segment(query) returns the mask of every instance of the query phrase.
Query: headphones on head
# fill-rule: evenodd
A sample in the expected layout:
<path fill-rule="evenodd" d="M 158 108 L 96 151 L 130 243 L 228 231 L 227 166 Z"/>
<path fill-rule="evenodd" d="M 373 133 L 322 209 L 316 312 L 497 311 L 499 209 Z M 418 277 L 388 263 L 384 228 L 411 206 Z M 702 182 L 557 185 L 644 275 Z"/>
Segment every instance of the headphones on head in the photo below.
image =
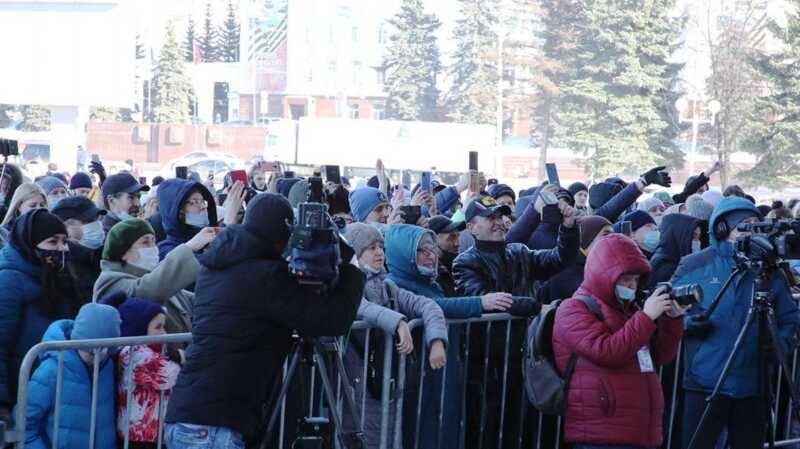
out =
<path fill-rule="evenodd" d="M 725 240 L 729 235 L 731 231 L 730 227 L 727 222 L 723 217 L 719 217 L 714 225 L 713 229 L 714 237 L 718 240 Z"/>

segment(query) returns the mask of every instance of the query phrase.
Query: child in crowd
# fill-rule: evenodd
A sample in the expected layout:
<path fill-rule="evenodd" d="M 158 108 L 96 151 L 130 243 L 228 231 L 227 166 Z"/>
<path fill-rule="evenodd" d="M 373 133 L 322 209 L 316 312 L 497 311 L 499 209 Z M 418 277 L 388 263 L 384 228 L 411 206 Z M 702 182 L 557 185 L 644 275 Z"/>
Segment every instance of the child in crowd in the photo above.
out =
<path fill-rule="evenodd" d="M 64 351 L 57 442 L 58 449 L 84 449 L 90 447 L 90 436 L 94 356 L 92 351 Z M 40 355 L 41 363 L 32 376 L 29 392 L 26 423 L 26 447 L 32 449 L 50 449 L 55 437 L 54 433 L 58 363 L 58 351 L 48 351 Z M 50 325 L 43 338 L 43 342 L 120 337 L 120 319 L 118 311 L 108 305 L 92 303 L 84 305 L 80 310 L 75 320 L 59 320 Z M 116 449 L 116 436 L 113 430 L 115 417 L 114 406 L 114 365 L 108 358 L 108 350 L 102 349 L 98 351 L 99 367 L 97 383 L 95 440 L 94 449 Z"/>
<path fill-rule="evenodd" d="M 118 356 L 117 417 L 117 428 L 120 440 L 124 440 L 127 432 L 131 448 L 147 449 L 157 447 L 159 432 L 159 424 L 163 419 L 169 398 L 178 376 L 180 365 L 162 352 L 161 344 L 154 345 L 137 345 L 124 347 Z M 162 308 L 154 302 L 137 298 L 129 298 L 125 300 L 124 296 L 114 295 L 103 302 L 111 303 L 118 308 L 122 320 L 121 333 L 123 337 L 165 335 L 166 314 Z M 128 403 L 130 385 L 134 387 Z"/>

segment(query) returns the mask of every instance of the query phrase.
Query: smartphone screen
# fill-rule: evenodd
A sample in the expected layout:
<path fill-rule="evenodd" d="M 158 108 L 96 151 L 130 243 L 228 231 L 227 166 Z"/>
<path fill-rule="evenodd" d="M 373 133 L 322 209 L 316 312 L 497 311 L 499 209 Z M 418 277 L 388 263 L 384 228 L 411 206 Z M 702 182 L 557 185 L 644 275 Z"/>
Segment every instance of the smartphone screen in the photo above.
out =
<path fill-rule="evenodd" d="M 621 222 L 621 233 L 626 236 L 630 237 L 632 234 L 632 223 L 629 221 L 625 221 Z"/>
<path fill-rule="evenodd" d="M 341 184 L 341 180 L 340 167 L 338 166 L 327 166 L 327 164 L 324 168 L 325 176 L 326 180 L 335 184 Z"/>
<path fill-rule="evenodd" d="M 100 162 L 100 158 L 98 153 L 97 155 L 96 153 L 91 155 L 91 160 L 94 162 Z"/>
<path fill-rule="evenodd" d="M 182 166 L 177 166 L 179 167 L 175 167 L 175 172 L 176 178 L 183 179 L 187 179 L 188 177 L 188 167 Z"/>
<path fill-rule="evenodd" d="M 476 151 L 470 151 L 469 154 L 469 170 L 478 170 L 478 152 Z"/>
<path fill-rule="evenodd" d="M 231 184 L 236 183 L 234 182 L 239 181 L 243 183 L 243 185 L 247 186 L 248 184 L 248 178 L 246 172 L 243 170 L 234 170 L 230 172 L 231 178 Z"/>
<path fill-rule="evenodd" d="M 555 163 L 545 163 L 546 172 L 548 177 L 548 182 L 551 184 L 560 186 L 560 182 L 556 165 Z"/>
<path fill-rule="evenodd" d="M 431 173 L 426 171 L 425 171 L 421 173 L 420 186 L 420 188 L 424 191 L 430 194 L 432 192 L 431 181 Z"/>

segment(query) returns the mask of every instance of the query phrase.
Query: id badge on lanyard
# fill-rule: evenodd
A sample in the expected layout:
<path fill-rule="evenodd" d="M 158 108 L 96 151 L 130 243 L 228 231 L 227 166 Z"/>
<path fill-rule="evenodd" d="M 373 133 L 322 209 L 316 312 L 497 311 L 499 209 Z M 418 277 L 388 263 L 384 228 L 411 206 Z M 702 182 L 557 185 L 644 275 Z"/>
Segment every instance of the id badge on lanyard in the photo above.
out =
<path fill-rule="evenodd" d="M 648 346 L 644 346 L 637 352 L 637 356 L 640 370 L 643 373 L 651 373 L 655 371 L 653 362 L 650 351 Z"/>

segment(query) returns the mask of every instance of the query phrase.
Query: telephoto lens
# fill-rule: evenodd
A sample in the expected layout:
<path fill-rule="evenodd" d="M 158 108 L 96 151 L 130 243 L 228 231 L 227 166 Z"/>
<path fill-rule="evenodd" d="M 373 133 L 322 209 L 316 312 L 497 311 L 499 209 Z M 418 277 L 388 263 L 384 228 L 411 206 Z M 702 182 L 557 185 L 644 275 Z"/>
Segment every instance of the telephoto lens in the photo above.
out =
<path fill-rule="evenodd" d="M 657 287 L 665 287 L 667 292 L 670 294 L 670 298 L 675 301 L 680 305 L 684 307 L 690 305 L 701 303 L 703 299 L 703 292 L 699 284 L 689 284 L 678 287 L 672 287 L 670 283 L 666 282 L 657 284 Z"/>

